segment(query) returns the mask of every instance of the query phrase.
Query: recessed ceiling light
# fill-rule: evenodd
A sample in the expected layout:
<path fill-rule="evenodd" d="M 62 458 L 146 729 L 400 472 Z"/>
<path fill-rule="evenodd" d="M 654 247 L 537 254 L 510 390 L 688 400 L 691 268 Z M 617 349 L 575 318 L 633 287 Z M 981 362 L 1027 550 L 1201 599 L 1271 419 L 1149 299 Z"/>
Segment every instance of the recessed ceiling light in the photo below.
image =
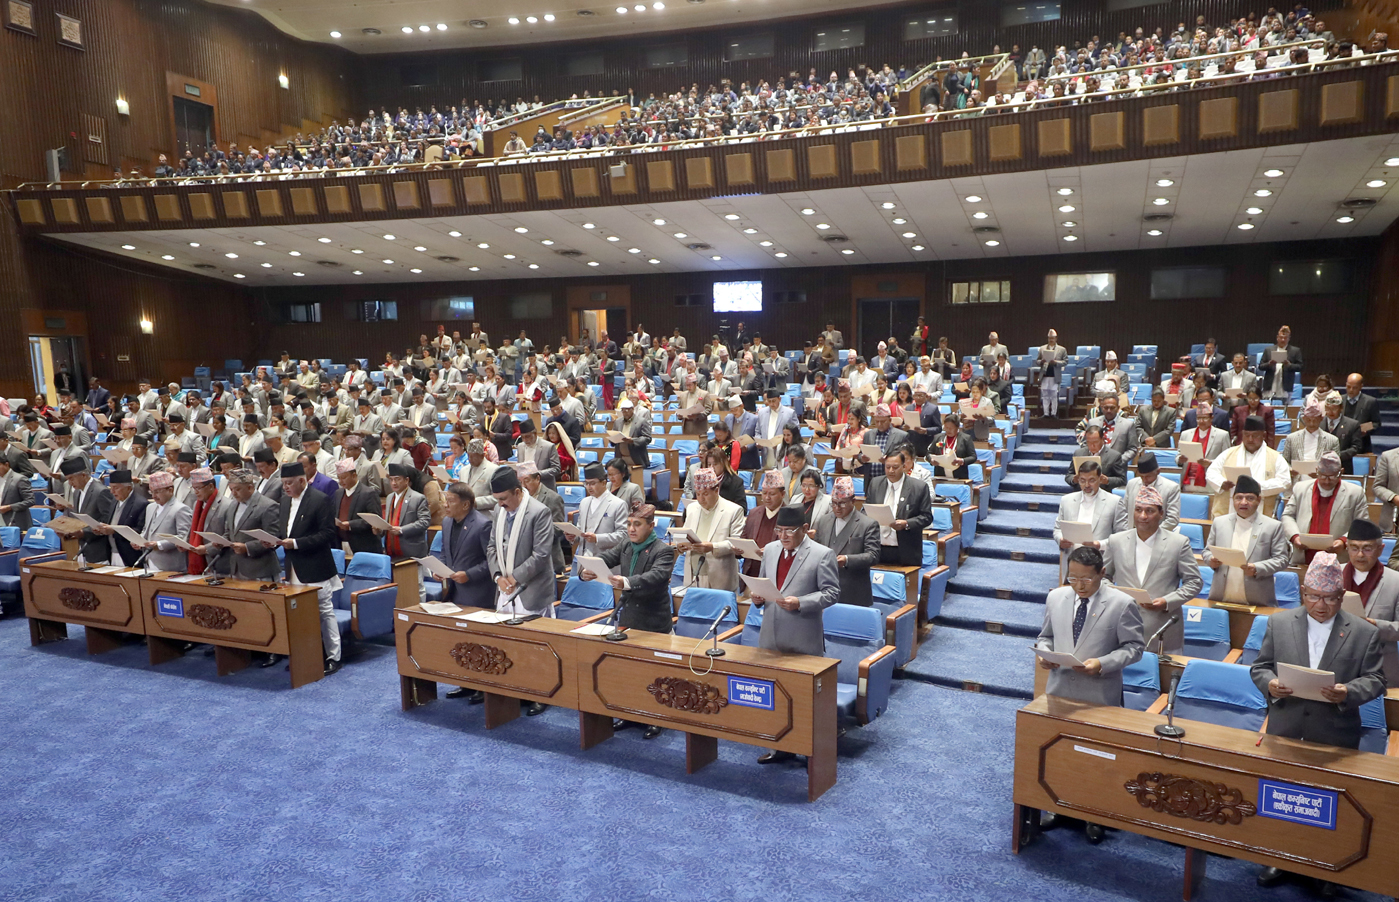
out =
<path fill-rule="evenodd" d="M 1068 242 L 1072 242 L 1077 240 L 1077 236 L 1071 234 L 1063 236 L 1063 240 Z"/>
<path fill-rule="evenodd" d="M 819 223 L 815 226 L 819 230 L 828 230 L 831 226 L 827 223 Z"/>
<path fill-rule="evenodd" d="M 996 247 L 1000 245 L 1000 241 L 992 239 L 985 242 L 985 245 L 989 247 Z"/>
<path fill-rule="evenodd" d="M 483 242 L 477 244 L 478 249 L 489 249 L 490 244 Z"/>
<path fill-rule="evenodd" d="M 298 277 L 304 277 L 305 273 L 301 272 L 292 272 L 293 276 Z"/>
<path fill-rule="evenodd" d="M 554 241 L 550 239 L 543 239 L 540 243 L 546 246 L 550 246 L 554 245 Z"/>
<path fill-rule="evenodd" d="M 420 25 L 418 30 L 425 33 L 431 31 L 431 27 L 427 25 Z"/>
<path fill-rule="evenodd" d="M 977 203 L 982 201 L 982 197 L 978 195 L 969 195 L 965 197 L 966 202 L 971 203 Z"/>
<path fill-rule="evenodd" d="M 528 269 L 535 270 L 539 269 L 539 265 L 537 264 L 532 263 L 528 265 Z"/>
<path fill-rule="evenodd" d="M 361 270 L 354 270 L 352 274 L 356 275 L 357 276 L 363 275 L 363 271 Z"/>
<path fill-rule="evenodd" d="M 413 30 L 411 26 L 403 26 L 401 29 L 402 32 L 408 34 L 412 34 Z"/>
<path fill-rule="evenodd" d="M 351 253 L 359 255 L 364 253 L 365 252 L 361 249 L 353 249 L 352 248 Z"/>
<path fill-rule="evenodd" d="M 617 236 L 607 236 L 606 240 L 610 242 L 619 242 L 620 238 Z"/>
<path fill-rule="evenodd" d="M 260 239 L 252 242 L 255 246 L 265 246 L 266 242 Z"/>
<path fill-rule="evenodd" d="M 463 235 L 459 231 L 453 230 L 448 232 L 449 236 L 455 238 L 459 238 Z"/>
<path fill-rule="evenodd" d="M 394 264 L 394 260 L 390 259 L 383 259 L 382 262 L 387 265 L 390 265 Z"/>
<path fill-rule="evenodd" d="M 891 223 L 898 225 L 902 225 L 907 222 L 906 218 L 894 218 Z M 977 214 L 973 214 L 981 218 L 983 218 L 988 214 L 982 213 Z"/>
<path fill-rule="evenodd" d="M 234 274 L 234 278 L 239 279 L 244 279 L 246 275 L 239 273 L 238 274 Z"/>
<path fill-rule="evenodd" d="M 758 230 L 750 227 L 751 228 L 746 228 L 742 231 L 746 234 L 756 234 Z"/>
<path fill-rule="evenodd" d="M 581 225 L 585 229 L 591 230 L 596 228 L 595 224 L 590 222 L 586 222 Z"/>
<path fill-rule="evenodd" d="M 227 252 L 224 256 L 229 259 L 238 259 L 239 254 L 232 252 Z"/>
<path fill-rule="evenodd" d="M 666 225 L 666 220 L 658 218 L 653 219 L 653 224 L 660 226 Z"/>
<path fill-rule="evenodd" d="M 852 249 L 847 249 L 842 249 L 841 253 L 845 255 L 852 255 L 856 252 Z"/>
<path fill-rule="evenodd" d="M 547 22 L 551 22 L 555 21 L 555 15 L 550 13 L 551 14 L 545 14 L 543 18 Z"/>
<path fill-rule="evenodd" d="M 1061 226 L 1068 228 L 1072 228 L 1076 226 L 1076 221 L 1070 220 L 1066 220 L 1061 222 Z"/>
<path fill-rule="evenodd" d="M 802 208 L 800 212 L 804 215 L 813 215 L 816 211 L 812 208 Z"/>
<path fill-rule="evenodd" d="M 1336 222 L 1346 224 L 1354 221 L 1354 217 L 1347 215 L 1341 215 L 1343 216 L 1337 217 Z"/>
<path fill-rule="evenodd" d="M 130 251 L 136 249 L 134 245 L 125 244 L 121 245 L 122 249 Z"/>
<path fill-rule="evenodd" d="M 427 248 L 424 246 L 414 246 L 414 250 L 418 252 L 426 252 Z"/>
<path fill-rule="evenodd" d="M 445 23 L 438 23 L 436 27 L 438 31 L 446 31 L 448 27 Z"/>
<path fill-rule="evenodd" d="M 1269 189 L 1259 189 L 1253 192 L 1255 196 L 1260 197 L 1266 197 L 1270 196 L 1273 192 Z"/>
<path fill-rule="evenodd" d="M 983 211 L 978 211 L 972 214 L 972 218 L 979 220 L 988 218 L 989 214 Z"/>
<path fill-rule="evenodd" d="M 1061 196 L 1068 196 L 1073 193 L 1073 189 L 1066 187 L 1062 187 L 1057 189 L 1057 193 Z"/>
<path fill-rule="evenodd" d="M 264 268 L 271 268 L 273 264 L 265 262 L 264 262 L 259 265 Z"/>
<path fill-rule="evenodd" d="M 616 12 L 619 14 L 626 14 L 628 11 L 627 7 L 623 6 L 616 7 Z"/>
<path fill-rule="evenodd" d="M 738 214 L 730 213 L 724 216 L 725 220 L 734 221 L 740 219 L 740 216 Z"/>
<path fill-rule="evenodd" d="M 1244 223 L 1240 223 L 1237 227 L 1238 229 L 1247 231 L 1255 228 L 1254 224 L 1250 222 L 1246 222 Z"/>
<path fill-rule="evenodd" d="M 597 261 L 588 261 L 587 265 L 589 266 L 596 267 L 600 265 Z"/>
<path fill-rule="evenodd" d="M 288 251 L 289 255 L 294 257 L 298 257 L 302 255 L 300 251 Z"/>
<path fill-rule="evenodd" d="M 193 248 L 197 248 L 200 247 L 200 243 L 196 242 L 189 242 L 188 245 L 189 246 Z"/>
<path fill-rule="evenodd" d="M 337 31 L 331 31 L 330 36 L 335 39 L 341 38 L 342 36 L 341 32 Z"/>
<path fill-rule="evenodd" d="M 658 264 L 662 262 L 658 259 L 654 258 L 650 258 L 647 263 L 654 264 Z"/>
<path fill-rule="evenodd" d="M 528 232 L 527 227 L 519 226 L 514 228 L 515 233 L 524 234 Z"/>
<path fill-rule="evenodd" d="M 527 16 L 525 21 L 529 24 L 538 24 L 538 18 L 534 16 Z"/>
<path fill-rule="evenodd" d="M 1158 206 L 1168 205 L 1171 201 L 1167 198 L 1162 198 L 1158 197 L 1158 198 L 1153 199 L 1152 204 Z"/>
<path fill-rule="evenodd" d="M 317 239 L 319 243 L 327 244 L 331 243 L 331 239 L 327 237 L 321 237 Z"/>
<path fill-rule="evenodd" d="M 784 252 L 776 252 L 773 257 L 780 258 L 785 258 L 789 255 Z"/>
<path fill-rule="evenodd" d="M 409 272 L 416 274 L 421 274 L 423 269 L 418 268 L 411 268 Z"/>
<path fill-rule="evenodd" d="M 921 251 L 925 249 L 923 245 L 914 244 L 910 249 L 916 252 Z"/>
<path fill-rule="evenodd" d="M 1152 229 L 1147 231 L 1147 235 L 1154 237 L 1158 237 L 1163 234 L 1162 230 L 1156 229 Z"/>
<path fill-rule="evenodd" d="M 1385 165 L 1393 167 L 1395 166 L 1399 166 L 1399 157 L 1392 157 L 1385 160 Z"/>
<path fill-rule="evenodd" d="M 688 237 L 687 233 L 681 232 L 674 233 L 674 237 L 678 239 L 684 239 Z"/>
<path fill-rule="evenodd" d="M 516 259 L 516 255 L 508 253 L 503 255 L 503 259 L 511 260 Z"/>
<path fill-rule="evenodd" d="M 479 272 L 481 267 L 477 266 L 470 266 L 469 271 L 475 272 Z"/>
<path fill-rule="evenodd" d="M 1263 172 L 1266 177 L 1273 178 L 1281 177 L 1284 173 L 1283 169 L 1271 168 Z"/>
<path fill-rule="evenodd" d="M 1077 209 L 1074 205 L 1068 204 L 1064 204 L 1057 208 L 1059 212 L 1064 213 L 1068 213 L 1073 212 Z"/>
<path fill-rule="evenodd" d="M 392 234 L 384 234 L 382 237 L 386 240 L 396 240 L 396 235 Z"/>
<path fill-rule="evenodd" d="M 1375 179 L 1367 182 L 1366 185 L 1369 188 L 1377 188 L 1384 187 L 1386 184 L 1385 180 Z"/>
<path fill-rule="evenodd" d="M 771 247 L 773 244 L 773 242 L 769 240 L 766 240 L 759 242 L 760 246 L 765 247 Z"/>
<path fill-rule="evenodd" d="M 912 232 L 904 232 L 901 237 L 908 238 L 912 238 L 916 237 L 916 233 Z"/>
<path fill-rule="evenodd" d="M 633 7 L 636 11 L 641 12 L 646 10 L 646 6 L 643 4 L 637 4 Z"/>
<path fill-rule="evenodd" d="M 894 209 L 896 205 L 891 202 L 885 202 L 881 204 L 882 209 L 889 210 Z"/>
<path fill-rule="evenodd" d="M 518 25 L 520 22 L 520 18 L 512 16 L 508 18 L 508 23 L 512 25 Z"/>
<path fill-rule="evenodd" d="M 718 261 L 722 259 L 723 258 L 719 255 L 711 255 L 711 260 Z"/>
<path fill-rule="evenodd" d="M 1250 207 L 1246 208 L 1246 213 L 1250 215 L 1260 215 L 1263 213 L 1263 209 L 1255 206 Z"/>
<path fill-rule="evenodd" d="M 1175 184 L 1174 180 L 1167 178 L 1157 179 L 1155 183 L 1157 187 L 1169 187 Z"/>
<path fill-rule="evenodd" d="M 662 10 L 665 8 L 665 4 L 660 0 L 656 0 L 656 2 L 653 2 L 652 7 L 655 10 Z"/>
<path fill-rule="evenodd" d="M 161 259 L 168 261 L 175 260 L 174 256 L 166 254 L 167 255 L 162 255 Z"/>
<path fill-rule="evenodd" d="M 628 249 L 628 252 L 632 254 L 636 254 L 640 253 L 640 249 L 633 247 Z"/>

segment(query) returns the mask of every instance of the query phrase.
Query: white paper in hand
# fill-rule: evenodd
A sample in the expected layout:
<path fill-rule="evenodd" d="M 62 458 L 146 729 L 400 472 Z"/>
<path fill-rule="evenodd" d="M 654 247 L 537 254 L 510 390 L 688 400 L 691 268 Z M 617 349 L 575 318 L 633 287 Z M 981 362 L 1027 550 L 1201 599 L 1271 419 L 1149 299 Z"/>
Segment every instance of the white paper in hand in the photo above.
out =
<path fill-rule="evenodd" d="M 863 512 L 882 527 L 888 527 L 892 525 L 897 518 L 894 511 L 889 505 L 883 504 L 867 504 L 862 507 Z"/>
<path fill-rule="evenodd" d="M 379 515 L 368 513 L 359 513 L 359 517 L 370 524 L 372 527 L 380 529 L 388 529 L 392 526 Z"/>
<path fill-rule="evenodd" d="M 414 558 L 421 564 L 431 573 L 440 579 L 445 580 L 450 579 L 453 575 L 456 572 L 432 554 L 422 558 Z"/>
<path fill-rule="evenodd" d="M 1081 545 L 1091 542 L 1097 541 L 1093 531 L 1093 527 L 1091 523 L 1079 521 L 1064 521 L 1058 524 L 1064 539 L 1076 545 Z"/>
<path fill-rule="evenodd" d="M 581 569 L 592 574 L 599 580 L 609 580 L 613 573 L 601 558 L 587 555 L 577 555 L 575 558 L 579 563 Z"/>
<path fill-rule="evenodd" d="M 245 530 L 246 535 L 260 542 L 270 545 L 278 545 L 282 541 L 277 536 L 260 529 L 254 529 L 252 530 Z"/>
<path fill-rule="evenodd" d="M 1292 689 L 1296 697 L 1325 702 L 1327 701 L 1321 693 L 1322 688 L 1329 688 L 1336 684 L 1335 673 L 1302 667 L 1279 661 L 1277 670 L 1279 685 Z"/>
<path fill-rule="evenodd" d="M 1056 664 L 1062 667 L 1076 667 L 1083 666 L 1083 662 L 1078 659 L 1071 653 L 1063 653 L 1041 648 L 1037 646 L 1031 646 L 1032 650 L 1036 656 L 1050 663 Z"/>
<path fill-rule="evenodd" d="M 1230 547 L 1210 545 L 1208 549 L 1213 558 L 1225 566 L 1241 568 L 1248 562 L 1244 551 Z"/>
<path fill-rule="evenodd" d="M 748 539 L 732 537 L 728 539 L 730 545 L 743 557 L 750 560 L 762 561 L 762 549 L 753 541 Z"/>
<path fill-rule="evenodd" d="M 1359 593 L 1352 591 L 1346 591 L 1343 596 L 1341 610 L 1360 618 L 1365 618 L 1366 616 L 1363 602 Z"/>
<path fill-rule="evenodd" d="M 778 601 L 783 596 L 773 580 L 765 577 L 753 577 L 741 573 L 741 577 L 753 598 L 768 602 Z"/>

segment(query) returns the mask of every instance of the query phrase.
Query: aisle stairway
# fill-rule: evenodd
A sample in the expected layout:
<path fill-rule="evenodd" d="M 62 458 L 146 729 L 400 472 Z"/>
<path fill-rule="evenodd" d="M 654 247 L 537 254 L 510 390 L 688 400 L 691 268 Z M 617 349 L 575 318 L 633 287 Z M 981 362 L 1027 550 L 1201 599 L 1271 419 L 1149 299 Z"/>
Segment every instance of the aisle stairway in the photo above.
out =
<path fill-rule="evenodd" d="M 1058 584 L 1059 553 L 1051 535 L 1060 497 L 1071 489 L 1063 480 L 1075 443 L 1073 429 L 1030 428 L 1001 482 L 1001 494 L 991 502 L 992 515 L 978 526 L 977 542 L 948 588 L 944 605 L 917 657 L 904 671 L 907 679 L 1025 699 L 1032 698 L 1034 676 L 1032 655 L 1027 649 L 1042 626 L 1044 596 Z"/>

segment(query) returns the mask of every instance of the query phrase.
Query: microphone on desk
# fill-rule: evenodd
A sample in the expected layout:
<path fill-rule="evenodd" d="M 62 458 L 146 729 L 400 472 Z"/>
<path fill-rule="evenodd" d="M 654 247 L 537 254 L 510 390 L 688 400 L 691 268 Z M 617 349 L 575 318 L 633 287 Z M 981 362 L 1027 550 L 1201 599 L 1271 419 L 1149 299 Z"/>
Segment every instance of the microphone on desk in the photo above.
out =
<path fill-rule="evenodd" d="M 713 657 L 725 656 L 725 651 L 717 647 L 717 632 L 719 625 L 726 616 L 733 610 L 731 605 L 726 604 L 722 610 L 709 627 L 701 638 L 701 642 L 706 638 L 713 634 L 714 640 L 712 647 L 706 650 L 706 655 Z"/>
<path fill-rule="evenodd" d="M 1163 653 L 1164 643 L 1164 633 L 1173 625 L 1181 620 L 1181 615 L 1179 611 L 1167 620 L 1147 641 L 1143 647 L 1149 651 L 1150 646 L 1159 639 L 1162 643 L 1158 648 L 1158 652 L 1160 660 L 1168 663 L 1172 663 L 1171 657 Z"/>
<path fill-rule="evenodd" d="M 623 641 L 628 638 L 628 634 L 618 626 L 620 618 L 620 612 L 622 605 L 620 598 L 614 604 L 614 609 L 610 618 L 613 628 L 611 632 L 605 634 L 604 638 L 609 641 L 616 642 Z"/>
<path fill-rule="evenodd" d="M 1179 739 L 1184 737 L 1186 733 L 1184 729 L 1173 724 L 1173 714 L 1181 675 L 1177 674 L 1172 679 L 1170 687 L 1166 712 L 1168 720 L 1166 724 L 1158 724 L 1154 729 L 1155 734 L 1164 738 Z"/>

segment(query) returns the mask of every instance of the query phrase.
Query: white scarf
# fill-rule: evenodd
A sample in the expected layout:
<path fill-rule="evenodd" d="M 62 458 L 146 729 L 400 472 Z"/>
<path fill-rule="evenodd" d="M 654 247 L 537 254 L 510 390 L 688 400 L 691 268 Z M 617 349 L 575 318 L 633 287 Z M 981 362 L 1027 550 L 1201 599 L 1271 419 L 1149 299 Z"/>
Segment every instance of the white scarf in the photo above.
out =
<path fill-rule="evenodd" d="M 522 503 L 515 513 L 514 522 L 510 525 L 508 539 L 506 525 L 509 512 L 502 506 L 496 506 L 496 522 L 493 529 L 493 540 L 496 544 L 497 557 L 501 564 L 503 574 L 508 577 L 513 577 L 515 555 L 522 530 L 522 525 L 528 513 L 533 509 L 539 508 L 543 505 L 529 494 L 524 493 Z"/>

